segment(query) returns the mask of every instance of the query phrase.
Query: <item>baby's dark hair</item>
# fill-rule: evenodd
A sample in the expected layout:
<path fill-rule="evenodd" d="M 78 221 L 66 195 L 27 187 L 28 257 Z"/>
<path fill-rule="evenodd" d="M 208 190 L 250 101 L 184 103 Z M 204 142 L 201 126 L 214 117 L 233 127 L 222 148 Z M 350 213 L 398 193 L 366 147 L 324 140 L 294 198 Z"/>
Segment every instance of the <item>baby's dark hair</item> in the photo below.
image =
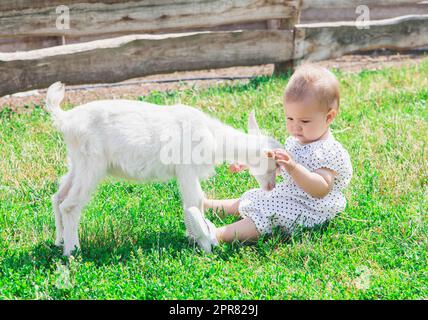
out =
<path fill-rule="evenodd" d="M 288 83 L 285 89 L 284 100 L 285 98 L 285 103 L 290 102 L 302 101 L 307 98 L 314 98 L 319 104 L 319 105 L 327 110 L 334 109 L 338 111 L 340 99 L 339 87 L 339 83 L 334 74 L 325 68 L 311 64 L 303 64 L 295 70 Z"/>

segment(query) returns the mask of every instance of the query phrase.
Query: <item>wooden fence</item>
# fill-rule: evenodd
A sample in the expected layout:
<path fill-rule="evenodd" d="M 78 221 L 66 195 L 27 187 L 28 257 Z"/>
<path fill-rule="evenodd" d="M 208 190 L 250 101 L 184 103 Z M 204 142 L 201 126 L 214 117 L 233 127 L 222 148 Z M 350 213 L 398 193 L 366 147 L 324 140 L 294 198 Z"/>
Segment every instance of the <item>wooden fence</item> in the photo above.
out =
<path fill-rule="evenodd" d="M 421 4 L 421 10 L 426 10 L 427 14 L 412 15 L 380 20 L 371 20 L 362 27 L 354 21 L 310 24 L 298 23 L 302 11 L 316 8 L 320 10 L 355 7 L 370 1 L 348 0 L 235 0 L 146 0 L 142 1 L 94 0 L 78 1 L 48 0 L 39 1 L 23 0 L 19 1 L 3 0 L 0 4 L 0 49 L 13 46 L 21 51 L 0 53 L 0 96 L 16 92 L 46 87 L 57 80 L 70 84 L 97 83 L 110 83 L 147 75 L 179 71 L 274 63 L 278 69 L 302 61 L 312 61 L 335 57 L 354 51 L 381 48 L 407 49 L 428 45 L 428 10 L 426 5 Z M 58 18 L 57 7 L 66 3 L 70 14 L 70 29 L 58 29 L 56 23 Z M 394 4 L 415 6 L 418 1 L 401 0 L 391 1 L 374 1 L 377 8 Z M 44 49 L 25 50 L 37 45 L 52 46 Z"/>

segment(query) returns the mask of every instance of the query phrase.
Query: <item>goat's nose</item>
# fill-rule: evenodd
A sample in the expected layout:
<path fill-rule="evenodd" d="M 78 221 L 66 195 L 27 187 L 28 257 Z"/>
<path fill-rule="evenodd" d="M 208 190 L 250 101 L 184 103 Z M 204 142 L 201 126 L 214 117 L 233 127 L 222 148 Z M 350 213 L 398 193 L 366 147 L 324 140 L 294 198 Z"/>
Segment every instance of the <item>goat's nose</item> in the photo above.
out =
<path fill-rule="evenodd" d="M 274 190 L 275 184 L 272 183 L 268 183 L 267 187 L 268 191 L 271 191 L 273 188 Z"/>

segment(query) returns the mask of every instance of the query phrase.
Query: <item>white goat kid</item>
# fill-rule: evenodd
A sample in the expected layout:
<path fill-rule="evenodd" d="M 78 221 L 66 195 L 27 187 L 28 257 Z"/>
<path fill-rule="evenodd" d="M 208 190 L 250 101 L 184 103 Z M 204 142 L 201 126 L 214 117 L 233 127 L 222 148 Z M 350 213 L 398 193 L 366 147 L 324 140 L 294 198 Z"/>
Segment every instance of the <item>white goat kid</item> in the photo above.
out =
<path fill-rule="evenodd" d="M 178 182 L 184 208 L 196 206 L 203 212 L 204 194 L 200 185 L 200 180 L 213 174 L 215 165 L 224 162 L 239 162 L 248 166 L 250 171 L 256 178 L 261 188 L 268 190 L 274 188 L 276 166 L 275 161 L 266 157 L 264 150 L 281 146 L 274 139 L 261 135 L 253 113 L 249 115 L 248 128 L 252 134 L 247 134 L 226 125 L 194 108 L 182 105 L 162 106 L 143 102 L 127 100 L 104 100 L 96 101 L 76 107 L 69 111 L 64 111 L 59 107 L 64 96 L 65 86 L 58 81 L 50 86 L 47 93 L 46 104 L 47 109 L 51 114 L 56 128 L 62 132 L 68 148 L 68 173 L 61 178 L 58 192 L 52 197 L 56 223 L 56 245 L 60 245 L 64 241 L 63 255 L 69 256 L 75 248 L 79 248 L 78 227 L 81 211 L 99 182 L 108 174 L 118 177 L 136 181 L 167 181 L 175 176 Z"/>

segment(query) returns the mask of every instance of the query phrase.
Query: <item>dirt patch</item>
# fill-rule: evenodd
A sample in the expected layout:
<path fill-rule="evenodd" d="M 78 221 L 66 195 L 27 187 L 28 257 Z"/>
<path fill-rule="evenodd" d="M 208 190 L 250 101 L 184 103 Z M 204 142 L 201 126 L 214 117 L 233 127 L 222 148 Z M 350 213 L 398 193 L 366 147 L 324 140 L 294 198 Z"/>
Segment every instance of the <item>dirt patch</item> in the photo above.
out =
<path fill-rule="evenodd" d="M 179 72 L 168 74 L 156 75 L 130 80 L 115 84 L 68 86 L 65 102 L 73 105 L 77 105 L 100 99 L 135 99 L 139 96 L 147 95 L 152 91 L 163 91 L 182 90 L 190 88 L 204 88 L 222 83 L 231 84 L 248 82 L 252 76 L 272 75 L 275 67 L 270 64 L 253 67 L 238 67 L 187 72 Z M 339 58 L 317 62 L 317 64 L 327 67 L 352 72 L 358 72 L 364 69 L 369 70 L 374 70 L 392 66 L 398 66 L 414 64 L 422 60 L 427 60 L 428 56 L 423 52 L 392 53 L 385 51 L 377 51 L 369 54 L 360 54 L 346 55 Z M 0 110 L 7 107 L 16 112 L 25 112 L 35 106 L 44 104 L 46 89 L 31 92 L 8 96 L 0 98 Z"/>
<path fill-rule="evenodd" d="M 363 70 L 377 70 L 389 67 L 397 67 L 416 64 L 422 60 L 427 60 L 428 58 L 427 51 L 423 50 L 417 51 L 412 51 L 404 53 L 394 53 L 387 50 L 378 50 L 367 54 L 365 53 L 349 55 L 345 55 L 339 58 L 318 62 L 317 64 L 321 65 L 330 69 L 335 68 L 343 71 L 352 72 L 359 72 Z"/>

